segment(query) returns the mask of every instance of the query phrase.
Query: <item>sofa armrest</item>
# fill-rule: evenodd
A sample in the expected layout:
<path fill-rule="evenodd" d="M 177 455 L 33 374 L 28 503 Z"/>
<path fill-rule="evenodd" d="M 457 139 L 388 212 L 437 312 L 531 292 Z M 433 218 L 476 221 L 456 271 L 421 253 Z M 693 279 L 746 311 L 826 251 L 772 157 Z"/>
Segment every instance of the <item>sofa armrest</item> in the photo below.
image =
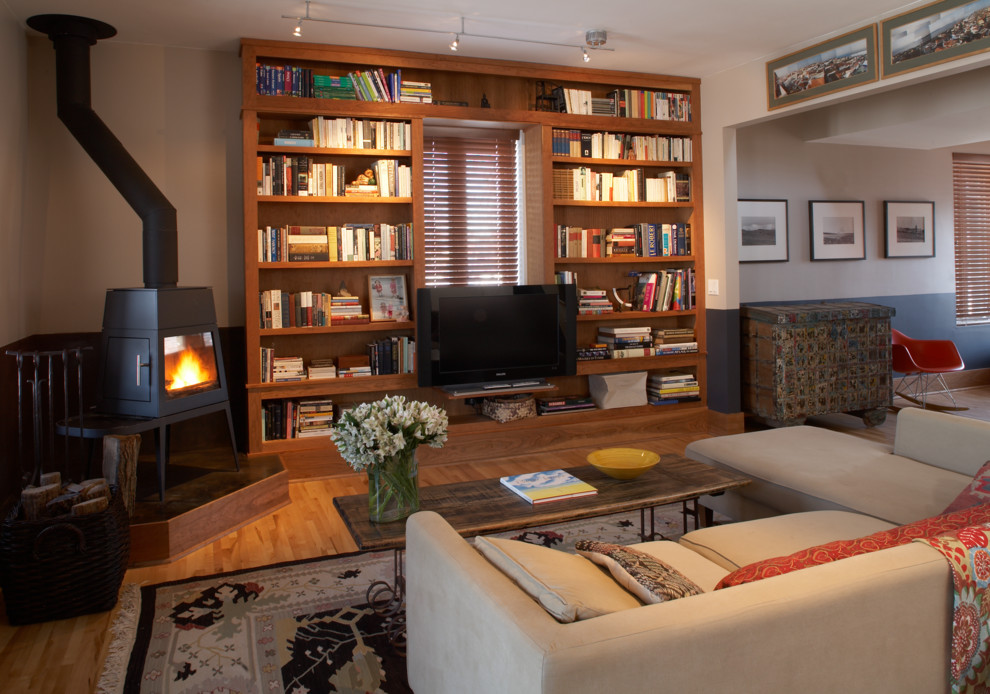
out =
<path fill-rule="evenodd" d="M 870 692 L 880 675 L 890 691 L 946 691 L 951 613 L 951 574 L 943 557 L 930 547 L 915 543 L 806 569 L 779 577 L 665 603 L 636 608 L 570 624 L 557 624 L 541 607 L 496 570 L 436 514 L 420 513 L 408 520 L 407 605 L 409 682 L 414 691 L 433 694 L 494 693 L 596 694 L 603 691 L 662 694 L 697 690 L 700 681 L 706 690 L 763 693 L 769 691 Z"/>
<path fill-rule="evenodd" d="M 990 460 L 990 422 L 936 411 L 910 407 L 901 409 L 897 415 L 894 448 L 894 454 L 969 476 L 974 475 L 984 463 Z"/>

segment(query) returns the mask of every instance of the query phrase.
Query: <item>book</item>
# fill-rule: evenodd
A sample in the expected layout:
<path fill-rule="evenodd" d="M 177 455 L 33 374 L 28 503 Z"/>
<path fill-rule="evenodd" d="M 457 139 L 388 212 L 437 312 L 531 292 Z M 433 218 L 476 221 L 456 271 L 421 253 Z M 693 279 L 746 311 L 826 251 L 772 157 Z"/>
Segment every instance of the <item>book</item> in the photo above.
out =
<path fill-rule="evenodd" d="M 507 488 L 529 502 L 535 504 L 558 500 L 588 496 L 597 494 L 596 488 L 561 469 L 501 477 L 499 482 Z"/>

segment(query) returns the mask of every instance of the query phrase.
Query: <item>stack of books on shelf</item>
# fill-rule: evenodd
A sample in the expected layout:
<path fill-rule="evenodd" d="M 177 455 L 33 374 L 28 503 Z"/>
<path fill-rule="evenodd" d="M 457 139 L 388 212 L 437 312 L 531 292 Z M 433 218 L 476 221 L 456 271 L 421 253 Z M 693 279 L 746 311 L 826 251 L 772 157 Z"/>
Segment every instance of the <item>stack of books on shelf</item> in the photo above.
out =
<path fill-rule="evenodd" d="M 403 80 L 401 83 L 400 96 L 400 101 L 404 103 L 432 103 L 432 91 L 430 82 L 414 81 Z"/>
<path fill-rule="evenodd" d="M 286 259 L 290 262 L 304 262 L 329 261 L 329 249 L 327 231 L 327 227 L 311 226 L 293 226 L 288 227 L 288 233 L 284 235 L 286 242 Z"/>
<path fill-rule="evenodd" d="M 363 311 L 359 298 L 355 296 L 333 295 L 330 300 L 330 324 L 334 326 L 343 325 L 363 324 L 369 322 L 370 318 L 369 314 Z M 342 370 L 342 364 L 337 366 Z"/>
<path fill-rule="evenodd" d="M 313 359 L 307 367 L 307 377 L 311 380 L 336 378 L 337 374 L 335 365 L 331 358 Z"/>
<path fill-rule="evenodd" d="M 658 328 L 653 330 L 653 345 L 657 355 L 689 353 L 698 352 L 698 344 L 695 338 L 693 328 Z"/>
<path fill-rule="evenodd" d="M 616 160 L 621 159 L 645 161 L 667 161 L 688 162 L 692 161 L 692 140 L 688 137 L 665 136 L 659 135 L 639 135 L 603 132 L 591 132 L 574 129 L 554 128 L 552 132 L 552 151 L 555 156 L 560 156 Z"/>
<path fill-rule="evenodd" d="M 296 437 L 301 438 L 321 436 L 327 436 L 331 434 L 334 420 L 334 405 L 332 400 L 328 398 L 316 398 L 299 401 L 298 403 L 295 426 Z"/>
<path fill-rule="evenodd" d="M 411 125 L 407 122 L 396 122 L 342 117 L 334 118 L 319 116 L 310 120 L 310 129 L 309 134 L 316 147 L 351 149 L 383 149 L 408 150 L 411 146 Z"/>
<path fill-rule="evenodd" d="M 653 356 L 652 331 L 649 326 L 629 326 L 625 327 L 609 326 L 599 326 L 597 341 L 606 345 L 609 351 L 609 355 L 611 359 Z"/>
<path fill-rule="evenodd" d="M 668 373 L 651 373 L 647 380 L 647 396 L 651 404 L 673 404 L 679 402 L 699 401 L 700 397 L 700 389 L 698 381 L 692 373 L 670 372 Z"/>
<path fill-rule="evenodd" d="M 338 377 L 345 378 L 371 376 L 372 371 L 368 355 L 342 355 L 338 357 Z"/>
<path fill-rule="evenodd" d="M 577 292 L 578 296 L 578 315 L 594 315 L 612 313 L 614 308 L 611 302 L 607 297 L 606 290 L 602 289 L 586 289 L 578 288 Z"/>
<path fill-rule="evenodd" d="M 310 291 L 288 292 L 277 289 L 259 291 L 260 328 L 267 329 L 302 327 L 315 327 L 328 325 L 328 308 L 332 297 L 327 293 Z"/>
<path fill-rule="evenodd" d="M 289 147 L 293 146 L 300 147 L 313 147 L 315 144 L 310 132 L 301 130 L 279 130 L 274 140 L 274 145 Z"/>
<path fill-rule="evenodd" d="M 402 374 L 413 373 L 415 361 L 415 342 L 404 336 L 394 336 L 378 340 L 368 345 L 368 355 L 372 375 Z"/>
<path fill-rule="evenodd" d="M 355 100 L 356 96 L 353 84 L 350 76 L 313 75 L 312 80 L 313 97 L 318 98 L 348 100 Z"/>
<path fill-rule="evenodd" d="M 301 381 L 306 379 L 306 375 L 302 357 L 273 357 L 272 362 L 272 382 L 284 382 Z"/>
<path fill-rule="evenodd" d="M 591 410 L 596 408 L 595 404 L 592 398 L 588 396 L 565 396 L 554 398 L 537 398 L 537 415 L 543 415 L 560 414 L 585 410 Z"/>
<path fill-rule="evenodd" d="M 256 66 L 256 90 L 259 95 L 280 96 L 313 97 L 313 76 L 312 69 L 290 66 L 265 65 L 259 62 Z"/>

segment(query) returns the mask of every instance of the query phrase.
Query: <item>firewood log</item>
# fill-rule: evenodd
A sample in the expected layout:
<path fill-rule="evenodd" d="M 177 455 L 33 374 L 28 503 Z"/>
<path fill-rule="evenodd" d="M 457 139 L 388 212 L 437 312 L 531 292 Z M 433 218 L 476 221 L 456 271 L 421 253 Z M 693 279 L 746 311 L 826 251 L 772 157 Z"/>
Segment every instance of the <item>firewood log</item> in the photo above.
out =
<path fill-rule="evenodd" d="M 108 508 L 108 501 L 106 497 L 100 497 L 77 503 L 71 507 L 71 515 L 78 516 L 98 513 L 104 511 Z"/>
<path fill-rule="evenodd" d="M 60 472 L 56 471 L 48 473 L 44 473 L 40 475 L 39 486 L 46 486 L 50 484 L 55 484 L 61 486 L 62 482 Z"/>
<path fill-rule="evenodd" d="M 21 502 L 24 512 L 26 520 L 36 520 L 46 517 L 46 507 L 47 503 L 58 496 L 61 490 L 61 486 L 56 484 L 50 484 L 45 486 L 25 488 L 21 493 Z"/>
<path fill-rule="evenodd" d="M 109 499 L 110 493 L 108 485 L 104 482 L 101 482 L 89 485 L 84 488 L 80 493 L 81 500 L 88 500 L 101 497 L 105 497 Z"/>
<path fill-rule="evenodd" d="M 124 505 L 130 517 L 133 513 L 136 495 L 136 469 L 141 440 L 141 435 L 130 435 L 122 436 L 108 435 L 103 438 L 103 466 L 102 471 L 109 484 L 116 484 Z"/>

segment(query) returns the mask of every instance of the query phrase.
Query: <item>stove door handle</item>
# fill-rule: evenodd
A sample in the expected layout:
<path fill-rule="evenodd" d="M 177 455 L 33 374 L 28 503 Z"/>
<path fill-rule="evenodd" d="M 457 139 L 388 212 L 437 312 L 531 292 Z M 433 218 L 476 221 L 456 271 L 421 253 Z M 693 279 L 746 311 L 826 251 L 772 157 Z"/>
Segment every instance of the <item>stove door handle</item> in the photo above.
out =
<path fill-rule="evenodd" d="M 141 383 L 141 367 L 150 367 L 150 363 L 141 363 L 141 355 L 136 353 L 136 381 L 135 385 L 140 387 Z"/>

